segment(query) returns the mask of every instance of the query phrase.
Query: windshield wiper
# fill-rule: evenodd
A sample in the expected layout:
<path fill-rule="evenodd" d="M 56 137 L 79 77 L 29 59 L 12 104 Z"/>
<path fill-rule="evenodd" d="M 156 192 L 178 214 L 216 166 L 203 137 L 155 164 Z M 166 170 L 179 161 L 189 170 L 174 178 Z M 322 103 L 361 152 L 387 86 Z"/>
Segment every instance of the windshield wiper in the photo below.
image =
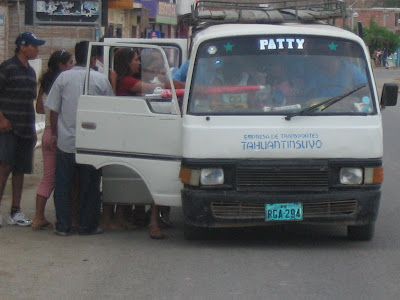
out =
<path fill-rule="evenodd" d="M 336 96 L 327 100 L 301 110 L 300 112 L 289 114 L 284 119 L 290 121 L 292 117 L 303 115 L 314 111 L 320 107 L 325 106 L 322 110 L 324 110 L 330 106 L 336 103 L 350 95 L 367 86 L 367 84 L 363 84 L 350 91 L 338 96 Z"/>

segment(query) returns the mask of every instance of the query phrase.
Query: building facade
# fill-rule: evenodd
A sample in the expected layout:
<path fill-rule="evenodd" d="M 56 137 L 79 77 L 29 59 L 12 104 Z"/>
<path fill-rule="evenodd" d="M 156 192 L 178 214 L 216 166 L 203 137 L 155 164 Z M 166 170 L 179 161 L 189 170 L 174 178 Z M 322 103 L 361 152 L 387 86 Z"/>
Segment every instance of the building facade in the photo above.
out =
<path fill-rule="evenodd" d="M 127 37 L 150 38 L 171 38 L 175 36 L 177 21 L 176 4 L 176 0 L 109 0 L 108 10 L 108 26 L 105 30 L 105 35 L 112 37 Z"/>
<path fill-rule="evenodd" d="M 355 8 L 349 9 L 349 24 L 350 26 L 352 21 L 355 25 L 356 22 L 361 22 L 364 27 L 369 27 L 370 21 L 373 20 L 380 26 L 386 27 L 388 29 L 396 33 L 399 30 L 400 8 L 387 8 L 377 7 L 375 8 Z"/>
<path fill-rule="evenodd" d="M 176 8 L 176 0 L 65 0 L 61 1 L 43 0 L 27 0 L 23 1 L 13 0 L 4 1 L 0 0 L 0 61 L 3 61 L 13 55 L 15 48 L 14 42 L 19 33 L 26 31 L 34 32 L 40 38 L 46 40 L 46 44 L 42 46 L 38 58 L 45 67 L 49 57 L 54 51 L 63 49 L 73 53 L 76 43 L 83 40 L 96 41 L 104 36 L 111 37 L 135 37 L 150 38 L 175 37 L 177 21 Z"/>
<path fill-rule="evenodd" d="M 39 56 L 45 66 L 51 53 L 60 49 L 64 49 L 73 53 L 76 42 L 83 40 L 97 41 L 103 36 L 112 37 L 170 38 L 177 37 L 186 38 L 190 36 L 190 23 L 188 18 L 195 0 L 65 0 L 61 1 L 41 0 L 12 0 L 4 1 L 0 0 L 0 62 L 12 56 L 15 48 L 14 41 L 19 33 L 25 31 L 31 31 L 41 38 L 46 39 L 46 43 L 41 49 Z M 347 5 L 348 17 L 346 21 L 347 28 L 352 28 L 360 21 L 367 28 L 371 19 L 375 20 L 378 25 L 386 27 L 396 33 L 399 28 L 400 8 L 382 8 L 382 1 L 348 0 Z M 85 7 L 85 11 L 74 10 L 74 7 Z M 335 26 L 342 26 L 339 21 Z M 230 0 L 219 0 L 228 2 Z"/>

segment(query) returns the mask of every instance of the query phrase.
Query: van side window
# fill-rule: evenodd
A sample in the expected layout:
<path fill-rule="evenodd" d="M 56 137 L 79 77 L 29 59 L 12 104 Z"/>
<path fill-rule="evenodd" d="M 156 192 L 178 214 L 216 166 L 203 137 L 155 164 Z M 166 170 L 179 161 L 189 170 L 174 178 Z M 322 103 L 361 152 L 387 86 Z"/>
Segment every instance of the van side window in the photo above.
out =
<path fill-rule="evenodd" d="M 168 70 L 162 54 L 159 49 L 140 47 L 120 47 L 113 49 L 111 61 L 112 69 L 112 73 L 110 77 L 113 87 L 116 96 L 130 98 L 140 99 L 147 102 L 150 110 L 155 113 L 171 113 L 172 107 L 171 97 L 167 98 L 163 97 L 162 92 L 167 81 Z"/>

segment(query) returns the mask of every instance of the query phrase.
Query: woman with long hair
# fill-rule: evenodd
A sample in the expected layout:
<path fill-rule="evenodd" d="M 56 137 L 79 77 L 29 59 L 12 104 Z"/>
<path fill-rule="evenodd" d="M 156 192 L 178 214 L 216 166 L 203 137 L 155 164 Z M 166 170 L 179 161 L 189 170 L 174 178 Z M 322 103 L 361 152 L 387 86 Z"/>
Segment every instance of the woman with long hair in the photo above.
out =
<path fill-rule="evenodd" d="M 117 81 L 116 83 L 117 91 L 116 95 L 121 96 L 138 95 L 148 93 L 152 93 L 155 88 L 159 87 L 166 88 L 166 84 L 154 84 L 150 83 L 140 80 L 140 70 L 141 66 L 140 55 L 139 49 L 135 48 L 124 48 L 118 50 L 115 56 L 114 70 L 117 74 Z"/>
<path fill-rule="evenodd" d="M 51 229 L 52 225 L 45 217 L 44 213 L 47 200 L 50 196 L 54 188 L 55 178 L 56 156 L 56 151 L 52 150 L 50 146 L 52 137 L 51 135 L 50 120 L 50 111 L 43 106 L 54 82 L 61 72 L 72 68 L 73 64 L 72 55 L 68 52 L 64 50 L 58 50 L 51 55 L 48 62 L 48 69 L 43 75 L 40 80 L 40 87 L 36 104 L 36 112 L 39 114 L 45 114 L 45 127 L 42 138 L 43 170 L 43 176 L 38 188 L 36 199 L 36 210 L 34 219 L 31 226 L 33 230 L 46 229 Z"/>

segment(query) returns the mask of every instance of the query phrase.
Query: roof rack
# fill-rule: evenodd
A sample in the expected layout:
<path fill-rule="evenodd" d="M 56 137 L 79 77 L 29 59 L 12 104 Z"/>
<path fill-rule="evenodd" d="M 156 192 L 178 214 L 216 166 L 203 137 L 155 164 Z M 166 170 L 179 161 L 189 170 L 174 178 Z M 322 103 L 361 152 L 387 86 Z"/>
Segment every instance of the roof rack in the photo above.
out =
<path fill-rule="evenodd" d="M 307 23 L 319 21 L 335 21 L 336 18 L 346 18 L 346 3 L 342 0 L 316 0 L 312 1 L 308 0 L 276 0 L 255 2 L 257 1 L 247 2 L 231 0 L 230 2 L 225 1 L 199 0 L 193 8 L 192 14 L 193 18 L 194 30 L 196 31 L 215 24 L 238 23 L 252 23 L 273 24 L 287 22 L 298 22 Z"/>

